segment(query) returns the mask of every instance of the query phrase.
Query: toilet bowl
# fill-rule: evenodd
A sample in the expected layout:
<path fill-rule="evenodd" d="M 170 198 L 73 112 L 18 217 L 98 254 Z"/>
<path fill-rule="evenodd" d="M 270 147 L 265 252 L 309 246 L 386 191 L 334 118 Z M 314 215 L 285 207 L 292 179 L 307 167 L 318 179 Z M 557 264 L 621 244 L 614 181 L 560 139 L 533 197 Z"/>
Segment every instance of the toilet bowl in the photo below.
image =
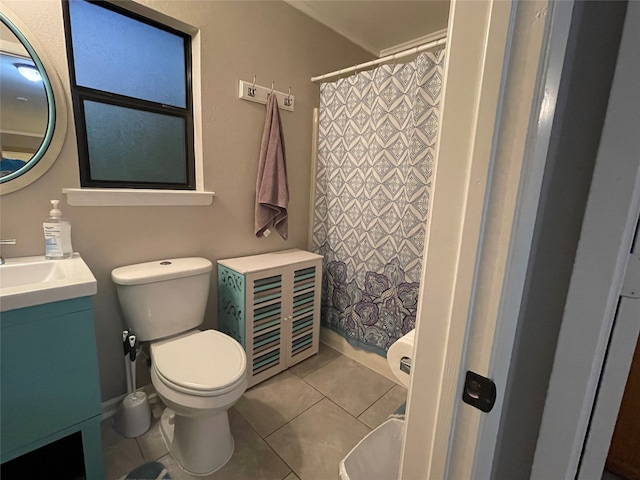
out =
<path fill-rule="evenodd" d="M 227 411 L 242 395 L 247 388 L 246 367 L 246 355 L 240 344 L 228 336 L 213 330 L 191 332 L 176 339 L 153 343 L 150 348 L 152 361 L 151 378 L 156 391 L 167 407 L 162 415 L 160 429 L 167 448 L 179 465 L 191 474 L 204 475 L 214 472 L 226 463 L 233 455 L 234 443 L 229 427 Z"/>
<path fill-rule="evenodd" d="M 207 475 L 221 468 L 233 455 L 234 441 L 229 428 L 228 410 L 242 395 L 247 388 L 246 355 L 241 345 L 234 339 L 218 331 L 195 329 L 203 322 L 209 287 L 209 280 L 212 264 L 208 260 L 199 258 L 165 260 L 117 268 L 111 273 L 127 324 L 139 338 L 150 342 L 151 364 L 151 379 L 157 393 L 167 407 L 161 417 L 161 434 L 169 452 L 183 469 L 192 475 Z"/>

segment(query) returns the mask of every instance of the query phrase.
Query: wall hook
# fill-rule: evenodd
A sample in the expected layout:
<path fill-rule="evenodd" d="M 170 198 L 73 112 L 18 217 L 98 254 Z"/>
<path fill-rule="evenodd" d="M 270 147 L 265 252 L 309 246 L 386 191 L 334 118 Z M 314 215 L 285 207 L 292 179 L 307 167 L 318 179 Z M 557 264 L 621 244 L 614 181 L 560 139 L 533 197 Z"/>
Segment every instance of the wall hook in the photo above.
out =
<path fill-rule="evenodd" d="M 288 107 L 290 107 L 292 103 L 291 100 L 291 86 L 289 86 L 288 95 L 288 96 L 284 98 L 284 105 Z"/>
<path fill-rule="evenodd" d="M 256 81 L 256 75 L 254 75 L 253 78 L 253 83 L 251 87 L 248 87 L 247 92 L 250 97 L 255 97 L 256 95 L 256 87 L 255 89 Z"/>

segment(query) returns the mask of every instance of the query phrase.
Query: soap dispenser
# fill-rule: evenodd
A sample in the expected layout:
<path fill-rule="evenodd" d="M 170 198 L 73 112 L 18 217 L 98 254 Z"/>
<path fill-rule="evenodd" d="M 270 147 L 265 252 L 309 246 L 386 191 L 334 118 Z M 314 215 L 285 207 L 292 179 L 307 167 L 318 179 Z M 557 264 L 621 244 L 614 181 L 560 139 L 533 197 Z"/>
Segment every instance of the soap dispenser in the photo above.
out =
<path fill-rule="evenodd" d="M 73 251 L 71 241 L 71 226 L 68 220 L 61 217 L 62 213 L 58 208 L 59 200 L 50 200 L 53 207 L 50 211 L 50 216 L 45 220 L 43 224 L 45 243 L 45 257 L 48 259 L 60 259 L 72 257 Z"/>

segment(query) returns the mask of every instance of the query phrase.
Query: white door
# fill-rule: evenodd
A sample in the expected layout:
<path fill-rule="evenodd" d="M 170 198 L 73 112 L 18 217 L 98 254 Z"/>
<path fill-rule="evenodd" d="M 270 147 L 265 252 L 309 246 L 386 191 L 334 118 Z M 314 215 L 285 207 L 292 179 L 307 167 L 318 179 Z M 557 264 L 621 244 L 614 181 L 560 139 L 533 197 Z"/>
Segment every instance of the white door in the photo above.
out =
<path fill-rule="evenodd" d="M 502 407 L 500 394 L 491 415 L 460 406 L 461 375 L 467 365 L 491 378 L 503 389 L 506 382 L 523 293 L 551 128 L 574 8 L 573 2 L 487 2 L 452 2 L 448 39 L 448 55 L 437 167 L 424 267 L 412 378 L 409 394 L 407 427 L 400 475 L 402 479 L 490 478 Z M 555 433 L 550 451 L 537 450 L 533 478 L 574 478 L 580 453 L 570 434 L 581 430 L 567 428 L 567 419 L 588 420 L 596 384 L 588 374 L 577 390 L 571 367 L 567 376 L 551 381 L 564 387 L 559 404 L 565 408 L 563 417 L 550 391 L 540 436 L 545 438 L 545 421 Z M 615 177 L 616 182 L 592 190 L 622 207 L 619 213 L 597 206 L 607 221 L 623 221 L 623 229 L 614 234 L 602 223 L 584 227 L 600 229 L 595 238 L 610 237 L 628 247 L 638 208 L 638 156 L 620 156 L 618 151 L 602 153 L 621 144 L 603 140 L 594 179 Z M 628 151 L 637 152 L 639 103 L 635 90 L 640 83 L 637 70 L 638 29 L 626 28 L 620 55 L 625 68 L 618 65 L 605 129 L 613 139 L 625 138 Z M 581 354 L 588 353 L 584 346 L 584 326 L 578 322 L 573 337 L 583 345 L 577 347 Z M 568 391 L 580 401 L 563 405 L 562 395 Z M 583 230 L 578 254 L 591 236 Z M 566 464 L 564 469 L 552 469 L 554 461 Z M 596 338 L 593 348 L 602 346 L 602 334 Z M 593 352 L 589 353 L 588 370 L 594 365 Z M 640 2 L 630 2 L 630 10 L 639 9 Z M 593 207 L 587 206 L 587 218 Z M 567 462 L 576 462 L 567 470 Z"/>
<path fill-rule="evenodd" d="M 503 359 L 494 370 L 496 383 L 505 384 L 530 249 L 560 77 L 574 2 L 453 1 L 451 6 L 444 91 L 437 164 L 420 295 L 416 341 L 400 475 L 402 479 L 489 478 L 500 414 L 482 417 L 481 411 L 460 408 L 460 375 L 463 362 L 473 362 L 476 370 L 486 369 L 493 359 Z"/>

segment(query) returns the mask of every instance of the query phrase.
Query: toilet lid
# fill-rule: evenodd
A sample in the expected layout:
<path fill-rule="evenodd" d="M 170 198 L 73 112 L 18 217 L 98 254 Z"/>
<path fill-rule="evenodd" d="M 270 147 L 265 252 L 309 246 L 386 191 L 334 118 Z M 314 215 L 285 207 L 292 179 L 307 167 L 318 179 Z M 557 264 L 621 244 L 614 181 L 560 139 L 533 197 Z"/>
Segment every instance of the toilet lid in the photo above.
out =
<path fill-rule="evenodd" d="M 166 383 L 183 391 L 187 390 L 196 393 L 212 395 L 225 393 L 233 388 L 244 378 L 246 367 L 246 355 L 240 344 L 230 337 L 220 332 L 213 330 L 207 330 L 153 346 L 153 364 L 156 371 Z"/>

